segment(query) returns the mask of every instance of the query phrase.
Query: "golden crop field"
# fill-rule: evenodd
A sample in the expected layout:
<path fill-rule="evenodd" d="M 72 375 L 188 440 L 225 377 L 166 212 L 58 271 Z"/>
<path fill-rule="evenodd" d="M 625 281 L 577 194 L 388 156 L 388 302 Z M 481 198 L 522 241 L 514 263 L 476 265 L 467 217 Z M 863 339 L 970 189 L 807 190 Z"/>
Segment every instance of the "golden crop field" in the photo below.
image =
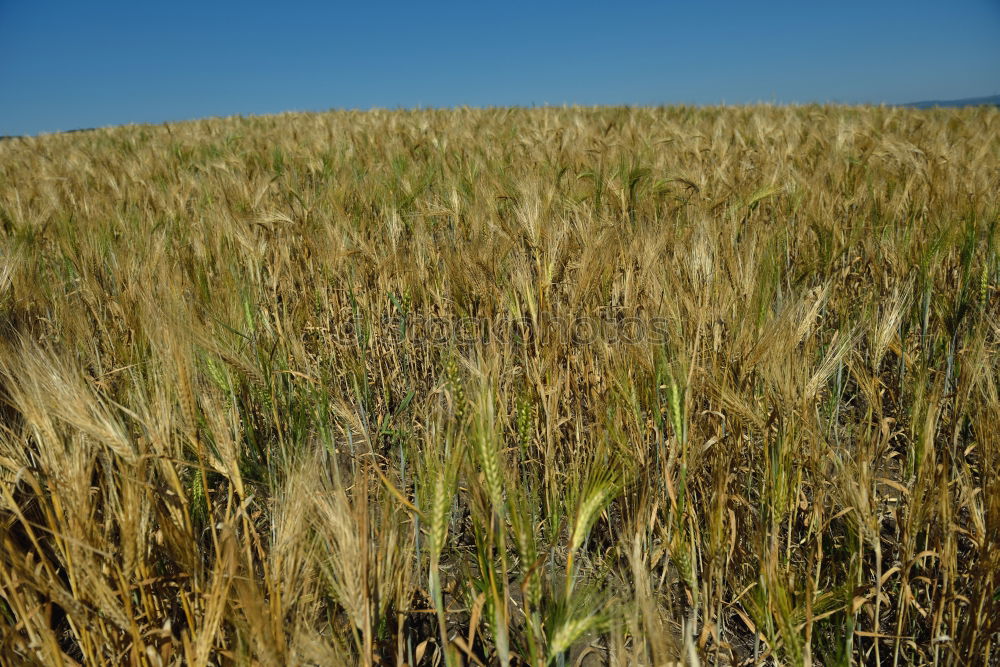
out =
<path fill-rule="evenodd" d="M 7 664 L 374 665 L 954 664 L 996 661 L 1000 627 L 1000 227 L 1000 110 L 916 111 L 887 108 L 763 107 L 724 108 L 565 108 L 299 114 L 106 129 L 0 141 L 0 662 Z"/>

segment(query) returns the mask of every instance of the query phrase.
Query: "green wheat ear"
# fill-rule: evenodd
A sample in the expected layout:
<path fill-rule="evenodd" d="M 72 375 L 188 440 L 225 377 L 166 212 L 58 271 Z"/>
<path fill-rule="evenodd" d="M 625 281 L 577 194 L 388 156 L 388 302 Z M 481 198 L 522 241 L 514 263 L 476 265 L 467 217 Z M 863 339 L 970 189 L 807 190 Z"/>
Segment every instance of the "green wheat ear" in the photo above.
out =
<path fill-rule="evenodd" d="M 191 506 L 192 518 L 201 521 L 206 520 L 207 514 L 205 504 L 205 491 L 203 481 L 203 472 L 196 468 L 193 472 L 191 480 Z"/>
<path fill-rule="evenodd" d="M 567 571 L 567 594 L 571 591 L 573 576 L 573 560 L 576 553 L 583 545 L 598 517 L 608 507 L 615 497 L 619 488 L 619 474 L 609 467 L 605 467 L 592 474 L 584 486 L 582 494 L 577 500 L 577 508 L 570 535 Z"/>
<path fill-rule="evenodd" d="M 592 484 L 586 492 L 583 500 L 579 506 L 576 518 L 574 522 L 570 540 L 570 551 L 575 552 L 581 547 L 597 518 L 613 498 L 615 486 L 611 480 L 600 480 Z"/>
<path fill-rule="evenodd" d="M 989 288 L 989 273 L 987 264 L 984 263 L 980 276 L 979 293 L 979 300 L 980 304 L 986 305 L 987 303 Z"/>
<path fill-rule="evenodd" d="M 582 591 L 567 601 L 556 603 L 549 613 L 545 623 L 547 639 L 547 664 L 552 664 L 586 634 L 599 631 L 607 625 L 608 619 L 606 611 L 600 609 L 599 601 L 595 597 L 593 591 Z"/>
<path fill-rule="evenodd" d="M 231 388 L 230 380 L 224 365 L 216 361 L 212 356 L 206 355 L 204 359 L 206 374 L 221 391 L 228 394 Z"/>
<path fill-rule="evenodd" d="M 556 626 L 549 640 L 550 644 L 550 663 L 571 648 L 573 644 L 585 634 L 602 623 L 602 619 L 594 615 L 584 615 L 563 620 L 563 622 Z"/>
<path fill-rule="evenodd" d="M 683 444 L 686 440 L 685 435 L 683 412 L 684 408 L 683 401 L 683 393 L 672 376 L 669 380 L 671 420 L 675 435 L 679 443 Z"/>
<path fill-rule="evenodd" d="M 472 442 L 476 457 L 484 476 L 487 490 L 496 512 L 502 516 L 504 500 L 501 457 L 498 437 L 496 432 L 495 411 L 495 406 L 492 392 L 488 389 L 482 389 L 478 398 L 472 436 Z"/>
<path fill-rule="evenodd" d="M 454 404 L 454 412 L 456 419 L 460 421 L 466 415 L 466 398 L 464 386 L 461 379 L 458 362 L 453 358 L 447 362 L 446 369 L 446 382 Z"/>
<path fill-rule="evenodd" d="M 542 596 L 541 583 L 538 572 L 532 572 L 528 573 L 528 569 L 533 567 L 538 557 L 538 549 L 535 538 L 534 527 L 534 516 L 528 505 L 527 496 L 523 493 L 514 493 L 510 502 L 510 522 L 514 534 L 517 550 L 527 577 L 525 584 L 526 592 L 526 603 L 535 609 L 540 605 Z"/>
<path fill-rule="evenodd" d="M 534 430 L 534 411 L 533 407 L 527 398 L 522 398 L 518 400 L 518 405 L 516 411 L 516 423 L 518 438 L 518 442 L 522 451 L 526 450 L 531 441 Z"/>
<path fill-rule="evenodd" d="M 451 510 L 452 500 L 449 476 L 447 472 L 441 472 L 435 481 L 432 499 L 432 506 L 430 516 L 429 536 L 430 540 L 429 548 L 433 558 L 440 554 L 447 540 L 449 517 Z"/>

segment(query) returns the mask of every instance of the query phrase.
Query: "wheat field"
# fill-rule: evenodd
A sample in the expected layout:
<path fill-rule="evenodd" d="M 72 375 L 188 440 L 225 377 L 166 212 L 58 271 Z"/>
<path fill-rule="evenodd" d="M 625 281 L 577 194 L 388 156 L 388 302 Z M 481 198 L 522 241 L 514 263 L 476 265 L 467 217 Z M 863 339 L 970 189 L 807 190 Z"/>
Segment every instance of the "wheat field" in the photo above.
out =
<path fill-rule="evenodd" d="M 0 141 L 0 662 L 7 664 L 719 665 L 988 664 L 1000 639 L 1000 261 L 1000 111 L 763 106 L 722 108 L 573 108 L 343 112 L 218 119 Z"/>

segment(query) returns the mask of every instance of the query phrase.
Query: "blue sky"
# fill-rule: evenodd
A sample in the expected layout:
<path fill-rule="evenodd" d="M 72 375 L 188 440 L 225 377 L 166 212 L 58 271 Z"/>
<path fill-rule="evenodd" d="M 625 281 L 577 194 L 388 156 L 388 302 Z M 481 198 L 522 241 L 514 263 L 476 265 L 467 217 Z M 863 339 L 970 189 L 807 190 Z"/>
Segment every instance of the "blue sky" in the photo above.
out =
<path fill-rule="evenodd" d="M 287 110 L 564 104 L 625 104 L 789 102 L 900 102 L 1000 94 L 1000 0 L 825 2 L 661 2 L 657 3 L 451 2 L 188 2 L 56 2 L 44 0 L 0 0 L 0 134 L 26 134 L 136 122 L 158 122 L 218 115 L 274 113 Z"/>

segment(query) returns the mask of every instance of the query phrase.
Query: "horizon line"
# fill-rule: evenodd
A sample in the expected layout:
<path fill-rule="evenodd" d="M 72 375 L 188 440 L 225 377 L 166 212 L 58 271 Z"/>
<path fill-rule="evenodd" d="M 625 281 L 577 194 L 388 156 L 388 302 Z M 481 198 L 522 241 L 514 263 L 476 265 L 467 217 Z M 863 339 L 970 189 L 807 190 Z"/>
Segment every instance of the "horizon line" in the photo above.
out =
<path fill-rule="evenodd" d="M 914 111 L 932 111 L 938 109 L 948 109 L 957 110 L 984 107 L 1000 107 L 1000 94 L 952 99 L 937 99 L 908 102 L 840 102 L 836 101 L 782 102 L 766 101 L 731 103 L 724 102 L 706 103 L 671 102 L 651 104 L 614 103 L 606 104 L 555 103 L 494 105 L 420 105 L 389 107 L 380 106 L 362 107 L 331 107 L 324 109 L 288 109 L 274 112 L 221 114 L 155 121 L 138 121 L 60 130 L 41 131 L 33 134 L 0 135 L 0 141 L 135 127 L 156 127 L 215 120 L 250 119 L 302 114 L 349 113 L 371 113 L 378 112 L 401 113 L 415 113 L 433 111 L 487 111 L 506 110 L 585 109 L 591 110 L 608 109 L 659 109 L 682 108 L 717 109 L 763 107 L 791 109 L 809 107 L 872 108 L 899 108 Z"/>

